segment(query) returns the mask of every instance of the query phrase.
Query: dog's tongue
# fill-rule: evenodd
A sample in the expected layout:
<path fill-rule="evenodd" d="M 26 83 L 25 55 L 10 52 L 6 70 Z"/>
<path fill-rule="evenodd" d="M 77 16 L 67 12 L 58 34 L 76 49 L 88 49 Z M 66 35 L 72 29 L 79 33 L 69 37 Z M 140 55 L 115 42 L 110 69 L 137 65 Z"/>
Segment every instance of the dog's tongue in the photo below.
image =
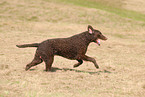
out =
<path fill-rule="evenodd" d="M 100 47 L 100 40 L 98 39 L 97 38 L 96 42 Z"/>

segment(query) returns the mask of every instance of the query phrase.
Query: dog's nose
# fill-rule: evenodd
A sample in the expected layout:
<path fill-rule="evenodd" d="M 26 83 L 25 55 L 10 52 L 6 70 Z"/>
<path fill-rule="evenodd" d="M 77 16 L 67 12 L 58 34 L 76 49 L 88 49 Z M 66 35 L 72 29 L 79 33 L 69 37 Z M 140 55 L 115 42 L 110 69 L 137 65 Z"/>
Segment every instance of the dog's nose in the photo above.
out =
<path fill-rule="evenodd" d="M 109 39 L 105 37 L 105 40 Z"/>
<path fill-rule="evenodd" d="M 102 40 L 107 40 L 108 38 L 104 36 Z"/>

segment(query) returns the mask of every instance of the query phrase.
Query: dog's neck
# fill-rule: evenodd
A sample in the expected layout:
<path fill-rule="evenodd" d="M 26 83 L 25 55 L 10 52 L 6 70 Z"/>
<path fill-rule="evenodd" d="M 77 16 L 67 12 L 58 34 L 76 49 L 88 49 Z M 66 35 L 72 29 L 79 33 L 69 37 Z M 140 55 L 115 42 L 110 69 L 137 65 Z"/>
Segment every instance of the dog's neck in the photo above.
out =
<path fill-rule="evenodd" d="M 73 36 L 70 38 L 74 38 L 78 37 L 78 39 L 81 39 L 83 43 L 84 43 L 88 46 L 92 41 L 93 43 L 92 39 L 92 36 L 90 35 L 88 31 L 84 31 L 86 32 L 83 32 L 79 34 Z"/>

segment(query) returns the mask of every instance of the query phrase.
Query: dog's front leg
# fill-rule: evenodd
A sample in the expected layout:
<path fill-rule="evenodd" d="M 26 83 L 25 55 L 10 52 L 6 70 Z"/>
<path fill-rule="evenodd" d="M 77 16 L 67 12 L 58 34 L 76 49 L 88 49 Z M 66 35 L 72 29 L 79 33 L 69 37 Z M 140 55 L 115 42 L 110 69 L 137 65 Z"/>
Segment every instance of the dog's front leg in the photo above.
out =
<path fill-rule="evenodd" d="M 78 61 L 78 63 L 77 63 L 73 66 L 74 68 L 80 66 L 83 62 L 84 61 L 80 59 L 76 61 Z"/>
<path fill-rule="evenodd" d="M 98 64 L 97 64 L 95 59 L 87 56 L 85 55 L 83 56 L 82 57 L 83 60 L 93 62 L 96 68 L 98 69 L 99 68 Z"/>

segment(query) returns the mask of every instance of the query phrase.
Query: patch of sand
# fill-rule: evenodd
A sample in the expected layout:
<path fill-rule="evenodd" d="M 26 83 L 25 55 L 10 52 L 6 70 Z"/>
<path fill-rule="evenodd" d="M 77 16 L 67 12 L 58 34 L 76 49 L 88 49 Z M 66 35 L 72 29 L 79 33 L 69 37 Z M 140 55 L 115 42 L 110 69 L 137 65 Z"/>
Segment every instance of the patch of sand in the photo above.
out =
<path fill-rule="evenodd" d="M 132 10 L 143 13 L 145 14 L 145 0 L 124 0 L 124 4 L 125 2 L 124 7 L 125 8 L 131 10 Z"/>

